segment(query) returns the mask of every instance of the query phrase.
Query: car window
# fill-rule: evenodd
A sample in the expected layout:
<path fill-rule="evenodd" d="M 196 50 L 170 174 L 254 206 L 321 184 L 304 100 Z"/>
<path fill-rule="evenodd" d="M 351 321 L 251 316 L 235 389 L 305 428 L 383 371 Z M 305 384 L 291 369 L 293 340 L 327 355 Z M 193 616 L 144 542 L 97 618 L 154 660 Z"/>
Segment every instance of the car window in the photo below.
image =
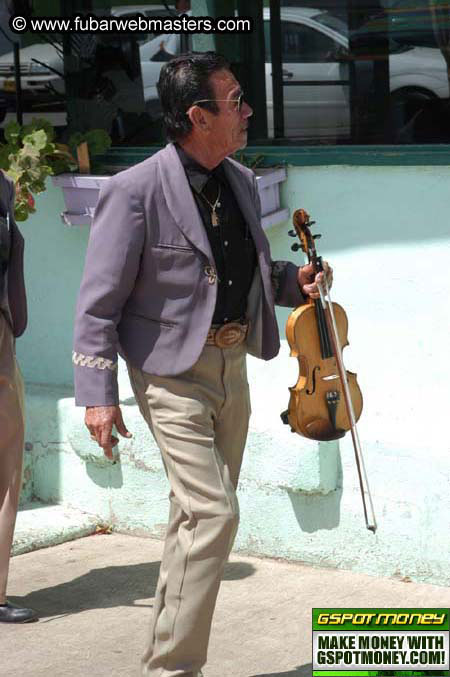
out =
<path fill-rule="evenodd" d="M 320 32 L 298 23 L 285 21 L 282 21 L 281 25 L 282 37 L 282 60 L 286 62 L 323 62 L 333 60 L 334 56 L 339 45 L 332 39 Z M 266 20 L 264 23 L 264 33 L 266 61 L 271 61 L 270 22 Z"/>
<path fill-rule="evenodd" d="M 340 18 L 334 15 L 327 11 L 321 13 L 314 16 L 314 20 L 334 30 L 344 36 L 348 38 L 348 26 L 346 22 Z"/>
<path fill-rule="evenodd" d="M 295 22 L 282 22 L 282 58 L 284 62 L 325 62 L 334 60 L 338 45 L 335 41 L 319 31 Z"/>

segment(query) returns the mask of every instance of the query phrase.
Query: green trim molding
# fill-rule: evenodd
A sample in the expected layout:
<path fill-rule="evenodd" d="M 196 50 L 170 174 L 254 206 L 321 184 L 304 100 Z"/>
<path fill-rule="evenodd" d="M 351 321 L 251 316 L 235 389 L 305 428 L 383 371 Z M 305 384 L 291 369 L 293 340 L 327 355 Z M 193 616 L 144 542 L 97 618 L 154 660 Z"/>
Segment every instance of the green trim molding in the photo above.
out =
<path fill-rule="evenodd" d="M 407 146 L 403 145 L 351 146 L 315 146 L 281 145 L 266 145 L 248 146 L 244 152 L 245 158 L 250 161 L 259 157 L 263 156 L 261 164 L 268 166 L 278 165 L 309 166 L 348 165 L 359 166 L 443 166 L 450 165 L 450 144 L 414 145 Z M 111 171 L 117 171 L 142 161 L 159 150 L 162 146 L 150 146 L 146 147 L 113 147 L 105 154 L 98 157 L 103 169 Z"/>

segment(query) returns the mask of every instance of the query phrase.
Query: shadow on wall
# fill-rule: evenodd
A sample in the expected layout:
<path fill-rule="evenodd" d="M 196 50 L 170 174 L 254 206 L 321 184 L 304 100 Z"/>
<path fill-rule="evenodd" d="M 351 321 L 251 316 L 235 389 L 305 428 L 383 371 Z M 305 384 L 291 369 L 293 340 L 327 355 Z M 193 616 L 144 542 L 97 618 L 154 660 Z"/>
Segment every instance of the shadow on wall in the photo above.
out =
<path fill-rule="evenodd" d="M 313 491 L 297 490 L 290 487 L 285 487 L 292 506 L 295 516 L 300 527 L 303 532 L 312 533 L 324 529 L 331 530 L 337 528 L 340 523 L 340 507 L 343 490 L 343 474 L 341 456 L 337 450 L 334 489 L 320 491 L 320 490 Z M 321 479 L 326 485 L 330 486 L 326 480 L 330 471 L 329 456 L 331 449 L 326 447 L 326 443 L 319 443 L 319 456 Z"/>
<path fill-rule="evenodd" d="M 331 530 L 337 528 L 340 523 L 340 506 L 342 494 L 342 486 L 337 489 L 327 494 L 321 495 L 317 493 L 308 494 L 297 492 L 291 489 L 287 489 L 287 493 L 291 502 L 295 516 L 300 527 L 303 532 L 312 533 L 324 529 Z"/>
<path fill-rule="evenodd" d="M 114 566 L 98 569 L 94 569 L 70 581 L 35 591 L 23 597 L 9 597 L 11 602 L 25 606 L 39 609 L 40 618 L 61 617 L 92 609 L 132 606 L 153 607 L 149 601 L 155 594 L 159 572 L 160 562 L 147 563 L 121 566 Z M 254 574 L 255 570 L 253 565 L 245 563 L 228 563 L 225 568 L 223 579 L 228 580 L 237 580 L 245 578 Z"/>

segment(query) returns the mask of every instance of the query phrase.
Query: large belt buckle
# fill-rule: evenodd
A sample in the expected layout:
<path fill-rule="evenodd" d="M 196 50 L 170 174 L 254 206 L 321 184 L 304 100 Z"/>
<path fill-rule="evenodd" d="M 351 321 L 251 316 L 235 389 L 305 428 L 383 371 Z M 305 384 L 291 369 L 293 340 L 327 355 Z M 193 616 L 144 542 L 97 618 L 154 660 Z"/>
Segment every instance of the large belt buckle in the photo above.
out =
<path fill-rule="evenodd" d="M 214 337 L 216 346 L 220 348 L 226 348 L 238 345 L 244 341 L 247 327 L 237 322 L 234 322 L 223 325 L 217 330 Z"/>

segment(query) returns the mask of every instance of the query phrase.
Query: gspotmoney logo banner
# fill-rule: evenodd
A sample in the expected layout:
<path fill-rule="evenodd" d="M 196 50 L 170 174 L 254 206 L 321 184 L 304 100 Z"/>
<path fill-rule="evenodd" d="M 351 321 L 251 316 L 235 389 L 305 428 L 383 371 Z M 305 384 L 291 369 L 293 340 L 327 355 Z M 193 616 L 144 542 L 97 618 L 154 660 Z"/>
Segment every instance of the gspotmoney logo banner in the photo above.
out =
<path fill-rule="evenodd" d="M 443 677 L 450 675 L 449 626 L 449 609 L 445 608 L 425 609 L 313 609 L 313 677 L 329 677 L 336 674 L 342 677 L 350 677 L 375 675 L 380 676 L 394 675 L 399 676 L 421 675 Z"/>

